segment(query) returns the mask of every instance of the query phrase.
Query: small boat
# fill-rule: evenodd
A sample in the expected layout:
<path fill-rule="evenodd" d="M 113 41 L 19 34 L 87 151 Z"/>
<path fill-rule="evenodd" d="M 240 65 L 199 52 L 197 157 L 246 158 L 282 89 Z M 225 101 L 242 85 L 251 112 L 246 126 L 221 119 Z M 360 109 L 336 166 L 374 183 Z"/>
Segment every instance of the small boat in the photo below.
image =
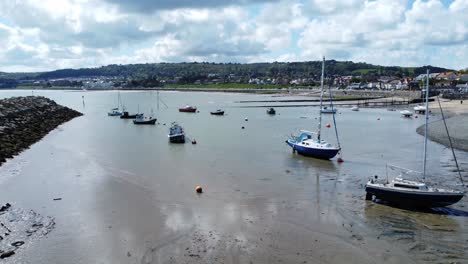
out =
<path fill-rule="evenodd" d="M 173 122 L 169 130 L 169 135 L 168 135 L 170 143 L 185 143 L 185 133 L 183 128 L 175 122 Z"/>
<path fill-rule="evenodd" d="M 113 108 L 112 110 L 111 108 L 111 112 L 108 112 L 108 116 L 121 116 L 122 114 L 122 112 L 118 110 L 120 109 L 118 108 Z"/>
<path fill-rule="evenodd" d="M 142 113 L 143 114 L 138 114 L 133 122 L 134 124 L 139 125 L 145 125 L 145 124 L 149 125 L 153 125 L 155 124 L 157 119 L 152 117 L 147 117 Z"/>
<path fill-rule="evenodd" d="M 267 108 L 267 112 L 266 110 L 267 114 L 271 115 L 275 115 L 276 114 L 276 110 L 273 108 L 269 108 L 268 110 Z"/>
<path fill-rule="evenodd" d="M 394 108 L 388 108 L 387 111 L 396 111 L 396 109 Z"/>
<path fill-rule="evenodd" d="M 294 137 L 287 140 L 286 141 L 287 144 L 292 147 L 293 151 L 295 151 L 299 154 L 306 156 L 313 157 L 320 159 L 324 159 L 328 160 L 336 156 L 340 150 L 340 148 L 333 145 L 323 140 L 318 140 L 320 139 L 312 137 L 318 134 L 316 133 L 304 130 L 301 130 L 302 133 L 297 137 L 295 139 Z"/>
<path fill-rule="evenodd" d="M 301 134 L 298 136 L 292 136 L 285 142 L 292 148 L 293 152 L 297 152 L 299 154 L 320 159 L 324 159 L 328 160 L 334 157 L 339 153 L 341 149 L 339 141 L 337 129 L 335 131 L 338 145 L 336 146 L 325 141 L 321 137 L 322 122 L 323 106 L 322 108 L 323 102 L 324 87 L 323 83 L 324 79 L 325 63 L 325 58 L 323 58 L 322 65 L 321 86 L 320 107 L 317 133 L 304 130 L 300 130 Z M 335 120 L 335 115 L 336 109 L 334 108 L 331 93 L 329 89 L 330 95 L 330 106 L 332 111 L 327 112 L 333 114 L 333 120 Z M 336 122 L 335 127 L 336 129 Z"/>
<path fill-rule="evenodd" d="M 415 112 L 420 114 L 424 114 L 426 110 L 425 108 L 426 107 L 422 105 L 418 105 L 413 108 Z"/>
<path fill-rule="evenodd" d="M 179 112 L 183 112 L 194 113 L 197 111 L 197 108 L 194 106 L 187 105 L 187 106 L 180 108 L 179 107 Z"/>
<path fill-rule="evenodd" d="M 463 192 L 428 187 L 424 182 L 406 180 L 400 177 L 397 177 L 389 183 L 378 183 L 377 179 L 369 181 L 366 185 L 366 199 L 371 200 L 373 196 L 384 201 L 390 202 L 394 204 L 417 207 L 427 207 L 427 208 L 448 206 L 461 200 L 464 196 Z"/>
<path fill-rule="evenodd" d="M 402 110 L 404 111 L 400 111 L 400 113 L 403 117 L 407 117 L 408 118 L 413 116 L 413 112 L 412 112 L 408 110 Z"/>
<path fill-rule="evenodd" d="M 359 107 L 358 106 L 354 106 L 350 109 L 353 111 L 359 111 Z"/>
<path fill-rule="evenodd" d="M 366 192 L 366 200 L 372 200 L 374 196 L 377 199 L 383 200 L 394 204 L 406 206 L 431 208 L 436 207 L 441 207 L 451 205 L 461 200 L 464 196 L 464 192 L 460 191 L 445 189 L 441 189 L 427 186 L 426 181 L 427 138 L 429 121 L 428 123 L 429 116 L 426 114 L 425 122 L 423 167 L 422 180 L 418 181 L 403 179 L 402 174 L 390 182 L 387 180 L 381 183 L 377 182 L 378 177 L 376 176 L 367 183 L 365 188 Z M 407 174 L 414 171 L 394 166 L 390 166 L 390 168 L 399 168 Z M 429 92 L 426 95 L 425 111 L 428 112 Z M 426 91 L 429 91 L 429 71 L 427 69 L 427 78 Z M 454 152 L 452 152 L 455 163 L 459 172 L 458 163 Z M 443 113 L 441 108 L 442 117 L 444 121 Z M 462 177 L 460 173 L 459 174 L 462 182 Z"/>
<path fill-rule="evenodd" d="M 123 119 L 134 119 L 136 118 L 138 114 L 130 114 L 126 111 L 125 111 L 121 114 L 120 118 Z"/>
<path fill-rule="evenodd" d="M 218 109 L 218 110 L 210 112 L 211 115 L 224 115 L 224 110 Z"/>
<path fill-rule="evenodd" d="M 325 106 L 321 108 L 321 113 L 331 114 L 335 114 L 337 110 L 336 108 L 329 108 Z"/>
<path fill-rule="evenodd" d="M 117 103 L 117 107 L 110 110 L 112 111 L 108 112 L 108 116 L 120 116 L 122 115 L 122 111 L 120 111 L 121 102 L 120 93 L 121 92 L 118 92 Z"/>

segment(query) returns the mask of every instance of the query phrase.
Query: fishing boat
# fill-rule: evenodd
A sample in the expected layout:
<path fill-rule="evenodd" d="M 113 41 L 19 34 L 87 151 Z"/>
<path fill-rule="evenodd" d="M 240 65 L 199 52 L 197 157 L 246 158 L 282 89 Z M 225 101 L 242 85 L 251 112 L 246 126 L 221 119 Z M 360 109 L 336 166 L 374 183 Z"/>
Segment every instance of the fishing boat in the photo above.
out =
<path fill-rule="evenodd" d="M 359 111 L 359 107 L 358 106 L 354 106 L 350 109 L 353 111 Z"/>
<path fill-rule="evenodd" d="M 338 146 L 332 144 L 327 142 L 321 138 L 321 130 L 322 114 L 324 89 L 324 78 L 325 58 L 323 58 L 322 66 L 321 87 L 320 106 L 318 128 L 317 132 L 313 132 L 305 130 L 300 130 L 301 134 L 298 136 L 291 136 L 291 138 L 287 139 L 286 142 L 293 150 L 293 152 L 297 152 L 299 154 L 316 158 L 328 160 L 336 156 L 340 152 L 341 148 L 339 142 L 335 119 L 334 111 L 330 112 L 333 114 L 333 118 L 335 125 L 335 133 L 337 138 Z M 330 97 L 330 104 L 331 110 L 335 110 L 333 105 L 331 92 L 329 89 Z"/>
<path fill-rule="evenodd" d="M 173 122 L 169 130 L 169 135 L 168 135 L 170 143 L 185 143 L 185 133 L 183 128 L 175 122 Z"/>
<path fill-rule="evenodd" d="M 404 111 L 400 111 L 400 115 L 401 113 L 402 117 L 406 117 L 408 118 L 413 116 L 413 112 L 412 112 L 408 110 L 402 110 Z"/>
<path fill-rule="evenodd" d="M 108 116 L 121 116 L 122 114 L 122 112 L 120 110 L 121 100 L 120 96 L 120 92 L 118 92 L 117 103 L 117 107 L 110 110 L 112 111 L 108 112 Z"/>
<path fill-rule="evenodd" d="M 276 114 L 276 110 L 273 108 L 269 108 L 268 110 L 267 108 L 267 112 L 266 110 L 267 114 L 271 115 L 275 115 Z"/>
<path fill-rule="evenodd" d="M 218 110 L 210 112 L 211 115 L 224 115 L 224 110 L 218 109 Z"/>
<path fill-rule="evenodd" d="M 425 106 L 421 105 L 418 105 L 413 108 L 416 113 L 423 114 L 426 112 Z"/>
<path fill-rule="evenodd" d="M 326 106 L 325 106 L 321 108 L 321 113 L 328 114 L 335 114 L 337 110 L 336 108 L 329 108 Z"/>
<path fill-rule="evenodd" d="M 374 198 L 389 202 L 394 204 L 407 206 L 432 208 L 433 207 L 441 207 L 451 205 L 461 200 L 464 196 L 464 192 L 454 190 L 431 187 L 426 184 L 426 166 L 427 146 L 428 122 L 429 116 L 426 114 L 425 125 L 424 151 L 423 166 L 422 181 L 404 179 L 402 174 L 390 182 L 388 180 L 388 175 L 385 182 L 379 182 L 377 176 L 375 176 L 367 183 L 365 188 L 366 192 L 366 200 L 371 200 Z M 426 93 L 426 99 L 425 112 L 428 113 L 428 97 L 429 93 Z M 426 88 L 429 92 L 429 69 L 427 72 L 427 84 Z M 405 175 L 415 171 L 412 171 L 407 169 L 401 168 Z M 452 147 L 453 156 L 458 168 L 458 163 Z M 463 180 L 460 173 L 459 175 L 462 182 Z M 395 168 L 397 166 L 390 166 Z"/>
<path fill-rule="evenodd" d="M 183 112 L 194 113 L 198 110 L 197 109 L 195 106 L 186 105 L 185 107 L 179 108 L 179 112 Z"/>
<path fill-rule="evenodd" d="M 151 117 L 146 117 L 142 112 L 141 114 L 137 114 L 136 118 L 133 121 L 134 124 L 137 125 L 153 125 L 155 124 L 157 119 L 150 116 Z"/>
<path fill-rule="evenodd" d="M 120 118 L 123 119 L 134 119 L 136 118 L 138 114 L 129 114 L 129 112 L 128 111 L 124 111 L 121 115 Z"/>

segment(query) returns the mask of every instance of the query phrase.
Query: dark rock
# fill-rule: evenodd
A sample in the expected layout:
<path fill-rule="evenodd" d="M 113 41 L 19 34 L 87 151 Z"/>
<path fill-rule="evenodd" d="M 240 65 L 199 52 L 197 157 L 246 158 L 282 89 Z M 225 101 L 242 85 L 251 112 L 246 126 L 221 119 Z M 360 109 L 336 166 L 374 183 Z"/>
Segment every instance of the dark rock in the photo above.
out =
<path fill-rule="evenodd" d="M 44 97 L 28 96 L 26 97 L 14 97 L 0 100 L 0 150 L 0 164 L 17 154 L 39 140 L 52 130 L 61 124 L 83 114 L 66 107 L 57 104 L 52 100 Z"/>
<path fill-rule="evenodd" d="M 6 258 L 11 256 L 15 254 L 15 252 L 13 251 L 8 251 L 6 252 L 5 252 L 0 255 L 0 259 Z"/>

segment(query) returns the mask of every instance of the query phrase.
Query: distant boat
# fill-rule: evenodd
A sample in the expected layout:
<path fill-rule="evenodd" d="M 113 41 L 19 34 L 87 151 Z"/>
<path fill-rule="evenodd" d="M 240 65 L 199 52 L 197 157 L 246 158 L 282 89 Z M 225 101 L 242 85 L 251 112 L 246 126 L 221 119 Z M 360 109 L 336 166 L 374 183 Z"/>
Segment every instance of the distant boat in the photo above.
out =
<path fill-rule="evenodd" d="M 425 106 L 421 105 L 418 105 L 413 108 L 416 113 L 424 114 L 426 111 L 426 110 Z"/>
<path fill-rule="evenodd" d="M 408 110 L 402 110 L 404 111 L 400 111 L 400 114 L 404 117 L 408 117 L 408 118 L 413 116 L 413 112 L 412 112 Z"/>
<path fill-rule="evenodd" d="M 136 118 L 133 121 L 134 124 L 139 125 L 146 125 L 144 124 L 150 125 L 154 125 L 157 119 L 152 117 L 145 117 L 143 113 L 141 114 L 137 114 Z"/>
<path fill-rule="evenodd" d="M 388 108 L 387 111 L 396 111 L 396 109 L 394 108 Z"/>
<path fill-rule="evenodd" d="M 325 106 L 321 108 L 321 113 L 330 114 L 335 114 L 337 110 L 336 108 L 329 108 Z"/>
<path fill-rule="evenodd" d="M 304 130 L 302 130 L 300 135 L 296 137 L 292 136 L 291 138 L 286 140 L 286 142 L 293 150 L 293 151 L 305 156 L 315 157 L 321 159 L 330 159 L 334 157 L 338 154 L 341 149 L 338 138 L 337 130 L 334 131 L 337 137 L 338 147 L 321 139 L 321 134 L 322 110 L 323 95 L 324 93 L 323 89 L 325 62 L 325 58 L 323 58 L 322 65 L 321 87 L 320 106 L 318 128 L 317 133 Z M 330 111 L 333 115 L 333 119 L 334 121 L 335 108 L 334 110 L 331 93 L 329 89 L 330 95 Z M 335 127 L 336 130 L 336 124 Z"/>
<path fill-rule="evenodd" d="M 406 206 L 423 207 L 429 207 L 427 208 L 447 206 L 455 203 L 461 200 L 464 196 L 464 192 L 452 190 L 428 187 L 425 181 L 426 171 L 427 142 L 428 122 L 429 118 L 426 114 L 425 124 L 424 153 L 422 179 L 421 181 L 413 181 L 404 179 L 401 175 L 390 182 L 387 181 L 382 183 L 377 182 L 377 176 L 366 184 L 366 200 L 371 200 L 374 196 L 379 199 L 392 203 Z M 425 111 L 428 112 L 429 93 L 426 93 L 426 100 Z M 426 90 L 429 91 L 429 70 L 427 70 L 427 83 Z M 402 171 L 413 172 L 411 170 L 400 168 Z M 455 153 L 453 151 L 454 160 L 456 161 Z M 394 166 L 390 166 L 394 168 L 399 168 Z"/>
<path fill-rule="evenodd" d="M 183 128 L 175 122 L 173 122 L 169 130 L 169 135 L 168 135 L 170 143 L 185 143 L 185 133 Z"/>
<path fill-rule="evenodd" d="M 354 106 L 350 109 L 353 111 L 359 111 L 359 107 L 358 106 Z"/>
<path fill-rule="evenodd" d="M 113 108 L 112 110 L 111 108 L 111 112 L 108 112 L 108 116 L 121 116 L 122 114 L 122 112 L 118 110 L 120 109 L 118 108 Z"/>
<path fill-rule="evenodd" d="M 271 115 L 275 115 L 276 114 L 276 110 L 273 108 L 269 108 L 268 110 L 267 108 L 267 112 L 266 110 L 267 114 Z"/>
<path fill-rule="evenodd" d="M 218 110 L 210 112 L 211 115 L 224 115 L 224 110 L 218 109 Z"/>
<path fill-rule="evenodd" d="M 179 107 L 179 112 L 186 112 L 193 113 L 197 111 L 197 107 L 188 105 L 187 106 L 180 108 Z"/>
<path fill-rule="evenodd" d="M 121 102 L 120 93 L 121 92 L 118 92 L 117 103 L 117 107 L 110 110 L 112 111 L 108 112 L 108 116 L 120 116 L 122 115 L 122 111 L 120 111 Z"/>
<path fill-rule="evenodd" d="M 126 111 L 124 111 L 120 117 L 122 119 L 134 119 L 136 118 L 138 114 L 130 114 Z"/>

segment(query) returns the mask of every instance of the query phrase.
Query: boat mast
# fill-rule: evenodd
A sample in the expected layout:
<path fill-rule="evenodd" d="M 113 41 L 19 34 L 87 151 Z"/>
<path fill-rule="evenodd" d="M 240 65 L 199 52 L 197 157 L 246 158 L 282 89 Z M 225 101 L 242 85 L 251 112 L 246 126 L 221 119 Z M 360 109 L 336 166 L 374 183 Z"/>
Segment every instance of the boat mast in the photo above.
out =
<path fill-rule="evenodd" d="M 427 69 L 427 74 L 426 91 L 425 98 L 426 102 L 425 109 L 425 130 L 424 149 L 423 169 L 423 179 L 422 177 L 423 182 L 425 182 L 426 170 L 426 166 L 427 146 L 427 136 L 428 130 L 429 110 L 429 69 Z"/>
<path fill-rule="evenodd" d="M 321 83 L 321 91 L 320 100 L 319 119 L 318 127 L 317 138 L 319 143 L 320 143 L 321 137 L 321 130 L 322 112 L 323 103 L 324 85 L 324 71 L 325 57 L 323 57 L 322 64 Z"/>

